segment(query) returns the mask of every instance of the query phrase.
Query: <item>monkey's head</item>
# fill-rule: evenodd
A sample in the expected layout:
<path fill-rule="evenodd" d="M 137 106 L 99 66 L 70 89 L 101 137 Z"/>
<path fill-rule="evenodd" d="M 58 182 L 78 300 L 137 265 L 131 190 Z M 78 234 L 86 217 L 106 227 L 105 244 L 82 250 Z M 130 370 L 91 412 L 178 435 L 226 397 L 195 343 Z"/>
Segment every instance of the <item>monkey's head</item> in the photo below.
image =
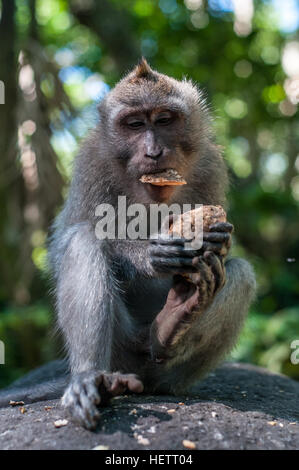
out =
<path fill-rule="evenodd" d="M 123 78 L 105 98 L 100 105 L 100 128 L 107 146 L 105 154 L 126 174 L 125 182 L 130 182 L 130 193 L 138 195 L 138 202 L 166 202 L 170 200 L 175 192 L 183 190 L 179 187 L 173 186 L 156 186 L 142 183 L 138 180 L 142 175 L 156 173 L 166 169 L 173 168 L 188 182 L 188 176 L 192 169 L 194 160 L 200 157 L 200 151 L 209 135 L 204 131 L 208 126 L 209 117 L 200 93 L 196 87 L 188 80 L 179 81 L 152 70 L 144 58 L 133 71 Z"/>

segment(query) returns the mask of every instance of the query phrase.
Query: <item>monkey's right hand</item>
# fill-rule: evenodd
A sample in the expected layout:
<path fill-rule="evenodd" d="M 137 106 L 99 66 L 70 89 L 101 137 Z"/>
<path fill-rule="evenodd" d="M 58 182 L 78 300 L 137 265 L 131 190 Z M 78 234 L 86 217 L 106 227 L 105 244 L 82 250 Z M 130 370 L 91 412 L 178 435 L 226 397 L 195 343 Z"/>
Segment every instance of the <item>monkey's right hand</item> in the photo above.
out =
<path fill-rule="evenodd" d="M 74 420 L 89 430 L 95 429 L 100 417 L 98 407 L 106 405 L 111 397 L 122 394 L 127 390 L 136 393 L 141 393 L 143 390 L 143 385 L 136 375 L 132 374 L 110 373 L 92 370 L 74 375 L 62 398 L 62 405 L 68 409 Z"/>
<path fill-rule="evenodd" d="M 158 274 L 167 274 L 172 275 L 186 273 L 193 273 L 197 272 L 197 269 L 192 262 L 194 257 L 198 256 L 198 250 L 192 250 L 186 247 L 187 242 L 191 241 L 184 238 L 166 238 L 160 237 L 160 238 L 151 240 L 149 249 L 150 261 L 153 268 Z"/>

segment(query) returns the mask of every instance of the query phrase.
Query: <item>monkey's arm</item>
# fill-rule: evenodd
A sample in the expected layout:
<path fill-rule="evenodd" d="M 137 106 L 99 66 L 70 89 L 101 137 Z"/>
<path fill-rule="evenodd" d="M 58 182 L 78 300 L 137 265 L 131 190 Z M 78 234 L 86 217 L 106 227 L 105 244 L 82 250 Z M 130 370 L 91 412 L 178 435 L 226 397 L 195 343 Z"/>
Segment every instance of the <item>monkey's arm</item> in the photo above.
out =
<path fill-rule="evenodd" d="M 132 280 L 137 276 L 142 276 L 145 278 L 156 278 L 168 276 L 177 273 L 196 273 L 196 269 L 192 264 L 192 258 L 204 253 L 207 249 L 216 253 L 220 253 L 226 257 L 231 244 L 231 234 L 233 230 L 233 225 L 229 223 L 218 223 L 211 226 L 209 232 L 203 232 L 203 244 L 201 250 L 195 250 L 185 249 L 186 242 L 191 241 L 184 238 L 170 238 L 157 235 L 153 235 L 149 240 L 110 240 L 109 242 L 111 247 L 115 253 L 120 255 L 121 261 L 119 267 L 121 271 L 119 274 L 121 278 L 125 279 Z M 168 224 L 166 219 L 163 224 Z"/>
<path fill-rule="evenodd" d="M 120 256 L 121 262 L 119 265 L 119 274 L 122 279 L 134 280 L 136 276 L 142 276 L 145 278 L 153 278 L 158 276 L 152 264 L 149 250 L 150 246 L 150 242 L 147 240 L 114 240 L 110 242 L 115 254 Z"/>
<path fill-rule="evenodd" d="M 92 229 L 87 223 L 78 227 L 76 232 L 72 234 L 62 258 L 58 273 L 57 290 L 58 323 L 65 337 L 66 344 L 69 354 L 71 368 L 72 372 L 81 372 L 91 368 L 100 367 L 104 368 L 108 367 L 112 332 L 111 310 L 113 302 L 109 297 L 110 291 L 108 287 L 110 280 L 106 274 L 110 272 L 107 261 L 107 255 L 104 243 L 99 242 L 94 236 Z M 104 331 L 106 339 L 105 344 L 99 340 Z"/>
<path fill-rule="evenodd" d="M 122 279 L 133 280 L 137 277 L 141 276 L 145 278 L 162 278 L 171 276 L 177 273 L 196 273 L 197 269 L 192 264 L 192 259 L 198 255 L 198 250 L 185 250 L 185 244 L 190 241 L 183 238 L 166 238 L 158 237 L 149 240 L 117 240 L 110 242 L 115 254 L 120 253 L 121 258 L 121 262 L 120 266 L 121 270 L 119 274 Z"/>
<path fill-rule="evenodd" d="M 137 392 L 142 391 L 143 387 L 140 381 L 132 374 L 109 374 L 112 349 L 113 329 L 116 321 L 119 328 L 124 332 L 124 336 L 130 334 L 130 327 L 128 315 L 121 311 L 123 306 L 120 297 L 118 288 L 109 257 L 109 244 L 96 239 L 92 227 L 88 224 L 81 224 L 76 231 L 73 229 L 58 269 L 57 292 L 58 321 L 64 335 L 70 361 L 72 376 L 71 381 L 63 396 L 63 404 L 69 408 L 74 418 L 88 428 L 93 428 L 99 418 L 99 413 L 97 405 L 106 401 L 108 396 L 120 393 L 126 389 Z"/>
<path fill-rule="evenodd" d="M 251 266 L 243 259 L 231 259 L 225 263 L 226 277 L 225 285 L 218 291 L 213 300 L 206 308 L 202 307 L 200 296 L 194 294 L 194 289 L 190 288 L 189 293 L 185 290 L 183 297 L 178 290 L 178 296 L 172 299 L 174 308 L 171 313 L 171 304 L 167 314 L 177 313 L 180 300 L 182 301 L 179 311 L 183 325 L 183 330 L 178 329 L 170 338 L 170 344 L 163 344 L 156 337 L 154 347 L 154 356 L 162 356 L 161 363 L 157 367 L 155 380 L 151 383 L 145 384 L 149 387 L 162 391 L 181 392 L 194 382 L 216 366 L 235 344 L 248 311 L 249 306 L 255 295 L 255 278 Z M 158 334 L 169 327 L 162 322 L 168 322 L 165 315 L 158 326 Z"/>

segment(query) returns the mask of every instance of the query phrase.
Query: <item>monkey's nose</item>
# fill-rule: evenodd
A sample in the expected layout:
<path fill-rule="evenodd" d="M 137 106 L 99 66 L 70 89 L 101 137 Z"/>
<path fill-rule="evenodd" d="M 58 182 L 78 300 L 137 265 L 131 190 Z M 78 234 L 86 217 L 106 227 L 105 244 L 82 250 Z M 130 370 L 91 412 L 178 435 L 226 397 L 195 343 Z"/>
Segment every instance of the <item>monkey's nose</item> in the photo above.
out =
<path fill-rule="evenodd" d="M 157 149 L 152 149 L 147 151 L 145 156 L 154 159 L 156 159 L 162 156 L 163 152 L 163 149 L 159 149 L 161 148 Z"/>

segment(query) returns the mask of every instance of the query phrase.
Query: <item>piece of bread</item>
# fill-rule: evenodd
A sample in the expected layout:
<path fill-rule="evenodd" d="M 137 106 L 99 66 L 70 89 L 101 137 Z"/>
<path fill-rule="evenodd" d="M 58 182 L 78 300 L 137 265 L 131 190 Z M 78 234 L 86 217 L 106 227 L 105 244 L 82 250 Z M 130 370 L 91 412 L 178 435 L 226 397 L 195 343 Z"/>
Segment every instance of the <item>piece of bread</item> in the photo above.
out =
<path fill-rule="evenodd" d="M 141 177 L 140 180 L 143 183 L 147 183 L 158 186 L 178 185 L 182 185 L 187 184 L 185 180 L 181 177 L 177 171 L 173 169 L 168 169 L 162 171 L 158 173 L 150 174 L 146 174 Z"/>
<path fill-rule="evenodd" d="M 226 213 L 220 204 L 216 206 L 212 205 L 204 205 L 196 209 L 184 213 L 175 219 L 172 225 L 170 225 L 169 232 L 173 235 L 179 237 L 196 240 L 199 235 L 201 235 L 201 231 L 208 232 L 211 225 L 217 223 L 226 222 Z M 192 283 L 197 284 L 200 280 L 200 273 L 187 273 L 182 275 L 185 279 Z M 193 249 L 198 249 L 195 245 Z M 197 218 L 197 226 L 195 222 Z M 201 216 L 202 218 L 202 225 L 201 222 Z"/>
<path fill-rule="evenodd" d="M 204 205 L 196 209 L 184 213 L 180 216 L 175 219 L 173 224 L 170 227 L 170 233 L 171 233 L 177 236 L 183 237 L 188 239 L 193 238 L 196 234 L 197 229 L 201 229 L 200 219 L 202 216 L 202 223 L 203 221 L 202 230 L 205 232 L 209 231 L 210 226 L 216 223 L 222 222 L 226 222 L 226 213 L 220 204 L 216 206 L 212 205 Z M 198 222 L 198 227 L 196 227 L 196 218 Z"/>

